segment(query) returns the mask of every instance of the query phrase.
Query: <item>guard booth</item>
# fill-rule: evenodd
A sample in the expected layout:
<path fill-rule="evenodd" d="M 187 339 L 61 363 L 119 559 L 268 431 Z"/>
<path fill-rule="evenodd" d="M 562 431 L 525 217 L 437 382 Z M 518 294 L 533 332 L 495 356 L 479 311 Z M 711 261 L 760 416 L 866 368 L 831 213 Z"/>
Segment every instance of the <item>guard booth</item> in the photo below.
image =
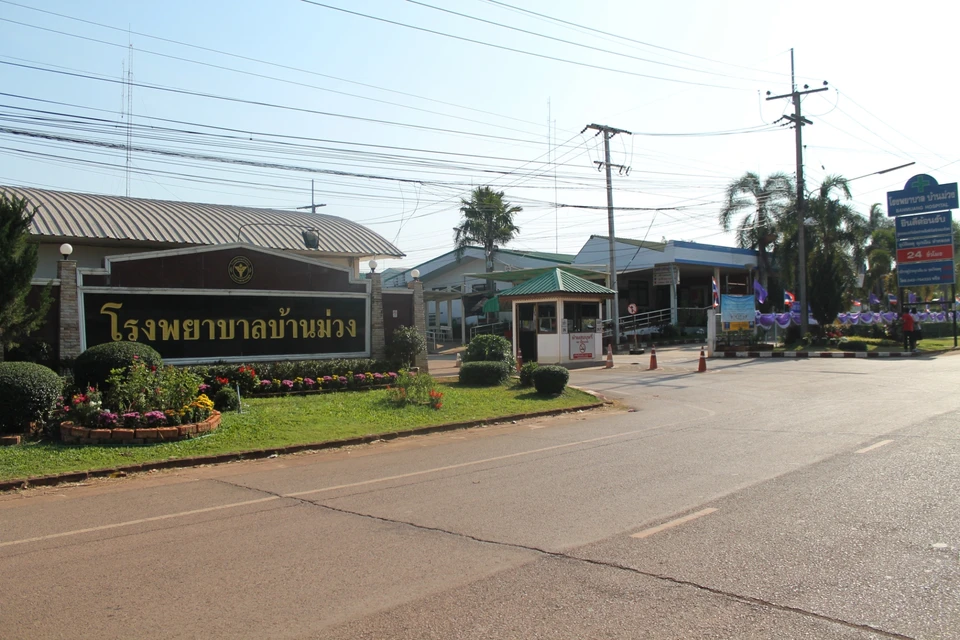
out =
<path fill-rule="evenodd" d="M 542 364 L 560 364 L 566 366 L 591 363 L 603 360 L 602 343 L 602 304 L 615 295 L 612 290 L 562 270 L 555 268 L 535 278 L 500 293 L 498 298 L 512 303 L 513 335 L 513 355 L 521 352 L 524 362 L 535 361 Z"/>

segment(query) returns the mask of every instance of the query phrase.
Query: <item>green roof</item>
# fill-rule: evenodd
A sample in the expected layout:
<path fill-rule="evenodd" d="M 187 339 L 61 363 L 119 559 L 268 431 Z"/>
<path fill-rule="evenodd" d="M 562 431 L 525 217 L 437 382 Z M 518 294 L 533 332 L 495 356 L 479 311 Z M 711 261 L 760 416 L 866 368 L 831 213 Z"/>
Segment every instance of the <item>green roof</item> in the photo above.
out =
<path fill-rule="evenodd" d="M 559 268 L 555 268 L 535 278 L 500 293 L 500 297 L 511 297 L 540 295 L 554 293 L 563 293 L 601 295 L 613 295 L 614 291 L 601 285 L 591 282 L 571 273 L 566 272 Z"/>

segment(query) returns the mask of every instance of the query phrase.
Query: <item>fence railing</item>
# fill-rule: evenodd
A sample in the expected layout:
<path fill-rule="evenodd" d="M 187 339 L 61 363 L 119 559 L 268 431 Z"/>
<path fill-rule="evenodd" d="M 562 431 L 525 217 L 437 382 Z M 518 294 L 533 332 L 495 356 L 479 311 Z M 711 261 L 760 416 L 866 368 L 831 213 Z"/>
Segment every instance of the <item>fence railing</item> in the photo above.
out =
<path fill-rule="evenodd" d="M 671 308 L 665 308 L 636 314 L 619 317 L 620 336 L 646 335 L 652 333 L 656 333 L 659 327 L 666 324 L 671 324 Z M 693 307 L 695 308 L 677 308 L 678 323 L 679 327 L 701 327 L 706 329 L 707 323 L 707 308 Z M 604 337 L 612 337 L 612 322 L 605 319 L 602 323 Z"/>
<path fill-rule="evenodd" d="M 508 327 L 508 323 L 504 322 L 495 322 L 497 323 L 483 324 L 479 324 L 469 327 L 469 338 L 472 340 L 476 335 L 485 334 L 503 335 Z"/>

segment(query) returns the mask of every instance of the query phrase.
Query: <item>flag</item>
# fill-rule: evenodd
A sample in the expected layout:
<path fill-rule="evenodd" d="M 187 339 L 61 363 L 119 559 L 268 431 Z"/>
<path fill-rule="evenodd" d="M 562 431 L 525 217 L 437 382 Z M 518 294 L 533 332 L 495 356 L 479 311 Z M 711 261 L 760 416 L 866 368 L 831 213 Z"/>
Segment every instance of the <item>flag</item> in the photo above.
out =
<path fill-rule="evenodd" d="M 852 304 L 857 307 L 861 307 L 861 301 L 857 300 L 853 300 Z"/>
<path fill-rule="evenodd" d="M 712 298 L 713 300 L 712 305 L 715 309 L 719 307 L 719 294 L 718 285 L 715 277 L 712 277 Z"/>
<path fill-rule="evenodd" d="M 908 292 L 908 303 L 910 304 L 914 304 L 917 302 L 917 298 L 916 294 L 912 292 Z"/>
<path fill-rule="evenodd" d="M 880 301 L 874 293 L 870 293 L 868 303 L 872 305 L 875 304 L 880 304 Z"/>
<path fill-rule="evenodd" d="M 764 288 L 758 281 L 754 280 L 753 286 L 758 299 L 759 303 L 763 304 L 767 298 L 768 292 Z"/>
<path fill-rule="evenodd" d="M 790 307 L 792 306 L 795 301 L 795 296 L 791 292 L 784 290 L 784 305 Z"/>
<path fill-rule="evenodd" d="M 898 303 L 898 299 L 895 294 L 891 293 L 889 294 L 888 295 L 888 300 L 889 304 L 893 305 L 897 305 Z"/>

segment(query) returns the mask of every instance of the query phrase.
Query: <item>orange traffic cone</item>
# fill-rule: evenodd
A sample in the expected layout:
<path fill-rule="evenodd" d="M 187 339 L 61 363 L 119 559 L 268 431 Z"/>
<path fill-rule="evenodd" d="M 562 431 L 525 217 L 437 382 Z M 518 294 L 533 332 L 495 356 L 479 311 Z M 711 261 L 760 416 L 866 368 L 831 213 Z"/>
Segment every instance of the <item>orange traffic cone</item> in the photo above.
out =
<path fill-rule="evenodd" d="M 605 368 L 613 368 L 614 366 L 612 349 L 612 345 L 608 344 L 607 357 L 606 361 Z"/>
<path fill-rule="evenodd" d="M 698 372 L 706 372 L 707 368 L 705 354 L 703 349 L 701 349 L 698 368 Z"/>
<path fill-rule="evenodd" d="M 650 357 L 649 370 L 654 370 L 658 368 L 655 346 L 651 346 L 651 353 Z"/>

